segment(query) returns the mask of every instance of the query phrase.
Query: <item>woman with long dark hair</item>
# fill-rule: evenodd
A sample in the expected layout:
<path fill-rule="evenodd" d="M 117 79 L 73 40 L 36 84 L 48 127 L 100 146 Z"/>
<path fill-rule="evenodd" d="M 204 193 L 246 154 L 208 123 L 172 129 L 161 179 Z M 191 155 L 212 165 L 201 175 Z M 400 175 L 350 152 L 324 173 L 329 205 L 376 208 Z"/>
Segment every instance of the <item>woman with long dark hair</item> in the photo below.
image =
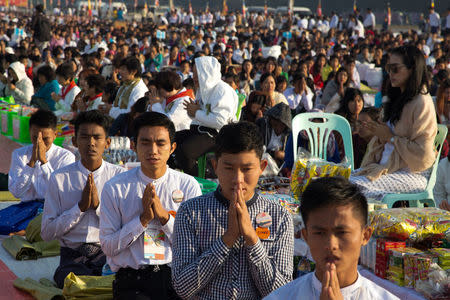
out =
<path fill-rule="evenodd" d="M 390 77 L 390 83 L 388 89 L 388 101 L 384 107 L 383 123 L 379 122 L 365 122 L 361 124 L 375 135 L 368 145 L 368 150 L 362 162 L 361 167 L 350 180 L 360 186 L 367 197 L 371 198 L 382 199 L 384 195 L 391 193 L 416 193 L 425 189 L 430 172 L 430 168 L 436 159 L 436 153 L 434 147 L 434 141 L 437 131 L 436 113 L 432 98 L 429 93 L 428 78 L 424 56 L 420 50 L 413 46 L 404 46 L 394 49 L 391 53 L 386 69 Z"/>

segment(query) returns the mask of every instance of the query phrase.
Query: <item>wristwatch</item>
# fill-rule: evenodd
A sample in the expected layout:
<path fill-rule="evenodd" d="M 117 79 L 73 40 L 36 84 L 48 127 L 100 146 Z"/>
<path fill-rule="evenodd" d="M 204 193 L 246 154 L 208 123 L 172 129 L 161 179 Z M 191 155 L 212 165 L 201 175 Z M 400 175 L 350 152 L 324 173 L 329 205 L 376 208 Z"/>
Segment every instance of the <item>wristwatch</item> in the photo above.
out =
<path fill-rule="evenodd" d="M 390 140 L 390 143 L 393 144 L 394 144 L 394 137 L 396 136 L 392 136 Z"/>

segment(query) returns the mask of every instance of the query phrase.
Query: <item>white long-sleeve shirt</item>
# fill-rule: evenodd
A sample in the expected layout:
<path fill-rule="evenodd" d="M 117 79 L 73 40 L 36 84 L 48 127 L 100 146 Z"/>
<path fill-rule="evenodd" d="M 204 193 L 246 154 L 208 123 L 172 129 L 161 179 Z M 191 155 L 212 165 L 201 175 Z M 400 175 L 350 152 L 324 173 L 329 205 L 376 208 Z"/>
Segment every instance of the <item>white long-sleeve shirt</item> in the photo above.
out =
<path fill-rule="evenodd" d="M 313 106 L 313 102 L 312 100 L 314 96 L 314 95 L 309 89 L 309 88 L 301 94 L 297 94 L 296 95 L 295 90 L 292 86 L 292 88 L 288 88 L 284 93 L 284 95 L 288 102 L 291 109 L 296 109 L 298 105 L 301 105 L 308 111 L 312 110 Z"/>
<path fill-rule="evenodd" d="M 264 300 L 278 300 L 276 299 L 290 300 L 303 299 L 318 300 L 320 297 L 322 286 L 321 282 L 316 277 L 314 272 L 305 275 L 272 292 L 269 296 L 265 297 Z M 400 299 L 368 279 L 362 276 L 358 272 L 358 279 L 351 285 L 340 289 L 344 300 L 356 300 L 360 299 L 383 300 L 398 300 Z"/>
<path fill-rule="evenodd" d="M 65 96 L 64 99 L 60 99 L 55 105 L 55 110 L 56 108 L 55 114 L 58 116 L 71 111 L 71 106 L 76 97 L 81 91 L 81 90 L 78 86 L 74 86 Z M 62 97 L 62 88 L 59 95 Z"/>
<path fill-rule="evenodd" d="M 158 112 L 166 115 L 170 119 L 171 119 L 175 126 L 175 130 L 178 131 L 189 129 L 191 124 L 192 120 L 188 115 L 186 110 L 184 107 L 183 103 L 192 99 L 188 96 L 183 96 L 166 105 L 167 101 L 168 100 L 164 100 L 163 103 L 157 103 L 153 104 L 151 108 L 153 112 Z M 178 94 L 187 91 L 184 87 Z"/>
<path fill-rule="evenodd" d="M 94 210 L 89 209 L 84 212 L 80 211 L 78 204 L 81 200 L 83 191 L 90 173 L 94 175 L 94 182 L 98 193 L 100 204 L 102 201 L 100 196 L 106 182 L 119 173 L 127 171 L 123 168 L 103 161 L 101 167 L 92 172 L 87 169 L 82 165 L 81 160 L 70 165 L 60 169 L 51 176 L 45 202 L 42 220 L 41 235 L 44 240 L 48 241 L 56 239 L 59 240 L 61 246 L 72 248 L 74 249 L 85 243 L 95 243 L 99 244 L 99 209 Z"/>
<path fill-rule="evenodd" d="M 437 208 L 444 201 L 450 202 L 450 162 L 448 158 L 443 158 L 439 163 L 437 171 L 436 181 L 433 192 Z"/>
<path fill-rule="evenodd" d="M 368 14 L 367 14 L 364 20 L 364 24 L 363 22 L 364 27 L 366 27 L 373 26 L 375 29 L 376 23 L 375 15 L 371 12 Z"/>
<path fill-rule="evenodd" d="M 439 27 L 440 25 L 440 15 L 436 12 L 433 13 L 429 15 L 430 25 L 432 27 Z"/>
<path fill-rule="evenodd" d="M 131 108 L 135 102 L 142 97 L 144 97 L 146 92 L 148 91 L 148 89 L 145 83 L 141 78 L 138 83 L 134 88 L 130 94 L 128 104 L 126 109 L 121 109 L 120 106 L 122 99 L 119 99 L 119 103 L 117 107 L 112 107 L 109 113 L 110 116 L 115 119 L 116 118 L 121 114 L 130 112 Z"/>
<path fill-rule="evenodd" d="M 47 189 L 49 180 L 52 173 L 56 170 L 72 163 L 75 161 L 75 157 L 71 152 L 53 144 L 46 153 L 47 164 L 43 164 L 39 161 L 35 164 L 34 168 L 29 167 L 28 164 L 32 156 L 33 145 L 29 145 L 24 147 L 14 150 L 12 154 L 12 160 L 10 170 L 8 176 L 8 189 L 15 197 L 19 198 L 24 202 L 39 199 L 44 199 Z"/>
<path fill-rule="evenodd" d="M 202 195 L 199 184 L 192 176 L 173 170 L 168 167 L 164 175 L 155 180 L 145 176 L 140 167 L 138 167 L 117 176 L 108 182 L 103 189 L 100 211 L 100 240 L 103 252 L 107 255 L 107 261 L 112 271 L 116 272 L 121 268 L 129 267 L 136 269 L 144 265 L 156 265 L 172 263 L 172 248 L 174 219 L 171 214 L 168 221 L 163 227 L 157 218 L 152 220 L 146 227 L 142 226 L 140 216 L 143 211 L 142 202 L 143 193 L 147 185 L 152 182 L 163 207 L 168 211 L 177 212 L 182 201 Z M 162 231 L 164 251 L 164 259 L 146 259 L 144 253 L 144 234 L 145 230 L 153 230 Z M 183 194 L 183 199 L 173 198 L 180 190 Z"/>

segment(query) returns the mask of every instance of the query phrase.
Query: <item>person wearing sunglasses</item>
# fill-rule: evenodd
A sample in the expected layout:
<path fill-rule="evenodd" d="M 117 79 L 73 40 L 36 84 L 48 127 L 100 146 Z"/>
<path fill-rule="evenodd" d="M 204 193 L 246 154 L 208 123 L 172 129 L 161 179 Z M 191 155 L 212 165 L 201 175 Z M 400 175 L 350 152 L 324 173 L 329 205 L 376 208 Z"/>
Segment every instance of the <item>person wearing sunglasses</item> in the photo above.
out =
<path fill-rule="evenodd" d="M 435 108 L 429 92 L 429 83 L 424 56 L 420 50 L 414 46 L 403 46 L 392 50 L 386 69 L 389 75 L 390 81 L 387 94 L 389 100 L 385 104 L 382 120 L 378 121 L 361 122 L 362 126 L 374 135 L 368 146 L 366 154 L 363 159 L 360 169 L 356 170 L 350 180 L 361 187 L 366 197 L 380 200 L 388 193 L 416 193 L 425 189 L 430 173 L 430 169 L 436 158 L 434 146 L 434 140 L 437 133 L 437 125 Z"/>

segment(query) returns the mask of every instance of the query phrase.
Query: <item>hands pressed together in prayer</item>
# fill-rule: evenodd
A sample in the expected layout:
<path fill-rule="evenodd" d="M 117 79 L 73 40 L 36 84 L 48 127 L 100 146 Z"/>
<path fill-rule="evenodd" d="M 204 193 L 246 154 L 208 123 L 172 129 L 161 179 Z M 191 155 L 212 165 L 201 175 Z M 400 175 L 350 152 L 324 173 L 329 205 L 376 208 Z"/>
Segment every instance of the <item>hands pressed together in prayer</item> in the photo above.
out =
<path fill-rule="evenodd" d="M 161 225 L 165 225 L 169 219 L 169 214 L 163 207 L 159 198 L 156 194 L 155 188 L 153 184 L 149 183 L 146 187 L 142 199 L 143 211 L 140 217 L 141 224 L 146 227 L 150 221 L 157 217 L 161 224 Z"/>
<path fill-rule="evenodd" d="M 42 165 L 43 164 L 47 163 L 46 153 L 47 149 L 42 137 L 42 133 L 40 131 L 37 138 L 36 143 L 33 144 L 32 155 L 32 156 L 28 164 L 29 167 L 34 168 L 35 165 L 37 161 L 40 161 Z"/>
<path fill-rule="evenodd" d="M 185 101 L 183 104 L 188 113 L 189 117 L 194 118 L 197 111 L 200 110 L 200 105 L 194 101 L 192 100 L 188 101 Z"/>
<path fill-rule="evenodd" d="M 82 198 L 78 205 L 80 209 L 80 211 L 84 212 L 90 209 L 96 210 L 98 208 L 99 204 L 98 192 L 93 178 L 93 173 L 89 173 L 87 181 L 85 187 L 83 190 L 82 194 Z"/>
<path fill-rule="evenodd" d="M 238 238 L 241 236 L 243 237 L 246 245 L 251 246 L 257 243 L 258 239 L 259 239 L 250 219 L 250 217 L 243 194 L 242 187 L 238 184 L 235 189 L 234 196 L 232 200 L 229 205 L 228 214 L 228 227 L 226 232 L 222 237 L 223 241 L 228 248 L 232 248 Z"/>
<path fill-rule="evenodd" d="M 326 268 L 327 266 L 327 268 L 323 277 L 322 282 L 322 289 L 320 297 L 320 300 L 343 300 L 343 297 L 341 292 L 335 264 L 333 263 L 327 263 Z"/>

